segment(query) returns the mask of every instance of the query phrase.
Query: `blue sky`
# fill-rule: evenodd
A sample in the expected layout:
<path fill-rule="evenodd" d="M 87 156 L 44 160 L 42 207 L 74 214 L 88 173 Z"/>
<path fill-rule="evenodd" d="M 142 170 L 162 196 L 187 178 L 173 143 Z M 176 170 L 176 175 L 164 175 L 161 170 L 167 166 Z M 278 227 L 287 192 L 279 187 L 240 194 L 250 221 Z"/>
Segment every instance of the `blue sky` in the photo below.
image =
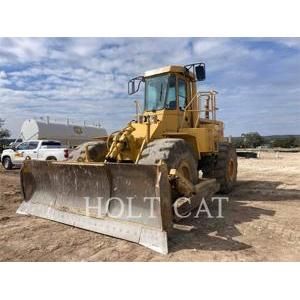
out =
<path fill-rule="evenodd" d="M 0 117 L 6 120 L 7 126 L 16 138 L 23 121 L 28 118 L 50 117 L 59 121 L 69 118 L 75 122 L 86 120 L 92 123 L 99 122 L 110 131 L 123 127 L 134 116 L 135 108 L 133 100 L 142 100 L 141 95 L 127 96 L 127 80 L 141 74 L 146 70 L 170 64 L 185 64 L 202 61 L 206 63 L 207 80 L 197 86 L 202 90 L 218 90 L 218 118 L 224 121 L 226 135 L 239 135 L 244 132 L 257 131 L 264 135 L 275 134 L 300 134 L 300 38 L 0 38 Z"/>

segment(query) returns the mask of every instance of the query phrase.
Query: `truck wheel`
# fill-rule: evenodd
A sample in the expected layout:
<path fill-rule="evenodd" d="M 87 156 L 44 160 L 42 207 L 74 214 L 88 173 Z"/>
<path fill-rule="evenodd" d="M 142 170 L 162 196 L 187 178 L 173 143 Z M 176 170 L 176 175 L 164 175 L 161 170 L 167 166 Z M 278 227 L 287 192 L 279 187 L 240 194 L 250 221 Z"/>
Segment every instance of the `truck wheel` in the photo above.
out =
<path fill-rule="evenodd" d="M 7 170 L 11 170 L 13 166 L 13 165 L 11 161 L 10 157 L 6 156 L 5 158 L 4 156 L 2 163 L 3 167 Z"/>
<path fill-rule="evenodd" d="M 195 154 L 190 145 L 186 143 L 183 139 L 168 138 L 164 139 L 158 139 L 153 141 L 149 143 L 142 153 L 138 164 L 146 164 L 146 165 L 159 163 L 159 161 L 165 162 L 167 166 L 169 171 L 172 169 L 176 169 L 184 175 L 188 180 L 194 184 L 198 183 L 197 159 Z M 174 191 L 173 196 L 184 196 L 179 192 L 180 188 L 179 186 L 178 189 Z"/>
<path fill-rule="evenodd" d="M 225 194 L 231 192 L 236 182 L 237 176 L 237 156 L 235 148 L 230 144 L 225 143 L 221 143 L 219 146 L 219 151 L 217 157 L 213 160 L 208 160 L 202 163 L 201 169 L 203 173 L 203 177 L 212 178 L 216 178 L 217 182 L 220 183 L 220 192 Z"/>
<path fill-rule="evenodd" d="M 53 156 L 50 156 L 49 158 L 48 156 L 46 160 L 49 161 L 57 161 L 57 158 Z"/>

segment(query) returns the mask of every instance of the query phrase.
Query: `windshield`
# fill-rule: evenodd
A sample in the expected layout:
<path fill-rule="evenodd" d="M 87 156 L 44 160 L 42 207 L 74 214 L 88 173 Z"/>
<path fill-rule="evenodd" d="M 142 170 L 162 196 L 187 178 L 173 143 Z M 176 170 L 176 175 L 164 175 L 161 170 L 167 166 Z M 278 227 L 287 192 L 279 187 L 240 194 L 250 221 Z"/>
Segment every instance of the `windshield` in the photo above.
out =
<path fill-rule="evenodd" d="M 154 111 L 159 110 L 164 108 L 171 109 L 176 109 L 176 79 L 175 75 L 166 75 L 162 76 L 158 76 L 150 78 L 145 78 L 145 102 L 144 111 Z"/>

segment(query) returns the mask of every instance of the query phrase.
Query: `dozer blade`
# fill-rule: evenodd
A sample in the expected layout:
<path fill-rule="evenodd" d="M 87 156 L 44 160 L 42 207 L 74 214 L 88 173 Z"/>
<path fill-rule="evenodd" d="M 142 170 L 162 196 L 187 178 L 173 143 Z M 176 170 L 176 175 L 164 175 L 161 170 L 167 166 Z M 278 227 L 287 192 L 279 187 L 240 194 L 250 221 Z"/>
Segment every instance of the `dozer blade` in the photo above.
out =
<path fill-rule="evenodd" d="M 36 161 L 25 161 L 21 174 L 21 183 L 24 200 L 16 213 L 32 215 L 63 223 L 134 242 L 164 254 L 168 253 L 167 234 L 172 227 L 172 207 L 167 167 L 162 165 L 110 164 L 90 163 L 58 162 Z"/>

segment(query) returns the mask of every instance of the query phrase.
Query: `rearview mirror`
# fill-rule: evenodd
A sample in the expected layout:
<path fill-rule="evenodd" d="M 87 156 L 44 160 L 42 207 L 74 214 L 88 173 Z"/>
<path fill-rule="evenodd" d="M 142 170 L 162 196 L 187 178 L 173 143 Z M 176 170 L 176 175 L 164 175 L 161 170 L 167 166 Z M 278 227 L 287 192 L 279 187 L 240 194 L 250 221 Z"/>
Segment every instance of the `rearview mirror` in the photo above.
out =
<path fill-rule="evenodd" d="M 195 68 L 196 77 L 198 81 L 202 81 L 205 80 L 206 76 L 205 71 L 205 66 L 202 62 L 201 64 L 197 65 Z"/>
<path fill-rule="evenodd" d="M 203 63 L 192 63 L 194 64 L 185 65 L 187 72 L 189 72 L 193 73 L 194 76 L 197 81 L 201 81 L 205 80 L 206 76 L 205 69 L 205 64 Z"/>
<path fill-rule="evenodd" d="M 131 95 L 135 93 L 135 81 L 133 80 L 134 81 L 129 81 L 128 84 L 128 94 Z"/>
<path fill-rule="evenodd" d="M 128 86 L 128 94 L 130 95 L 135 94 L 139 90 L 141 82 L 144 81 L 144 77 L 143 76 L 139 76 L 139 77 L 134 78 L 130 80 L 129 79 Z"/>

